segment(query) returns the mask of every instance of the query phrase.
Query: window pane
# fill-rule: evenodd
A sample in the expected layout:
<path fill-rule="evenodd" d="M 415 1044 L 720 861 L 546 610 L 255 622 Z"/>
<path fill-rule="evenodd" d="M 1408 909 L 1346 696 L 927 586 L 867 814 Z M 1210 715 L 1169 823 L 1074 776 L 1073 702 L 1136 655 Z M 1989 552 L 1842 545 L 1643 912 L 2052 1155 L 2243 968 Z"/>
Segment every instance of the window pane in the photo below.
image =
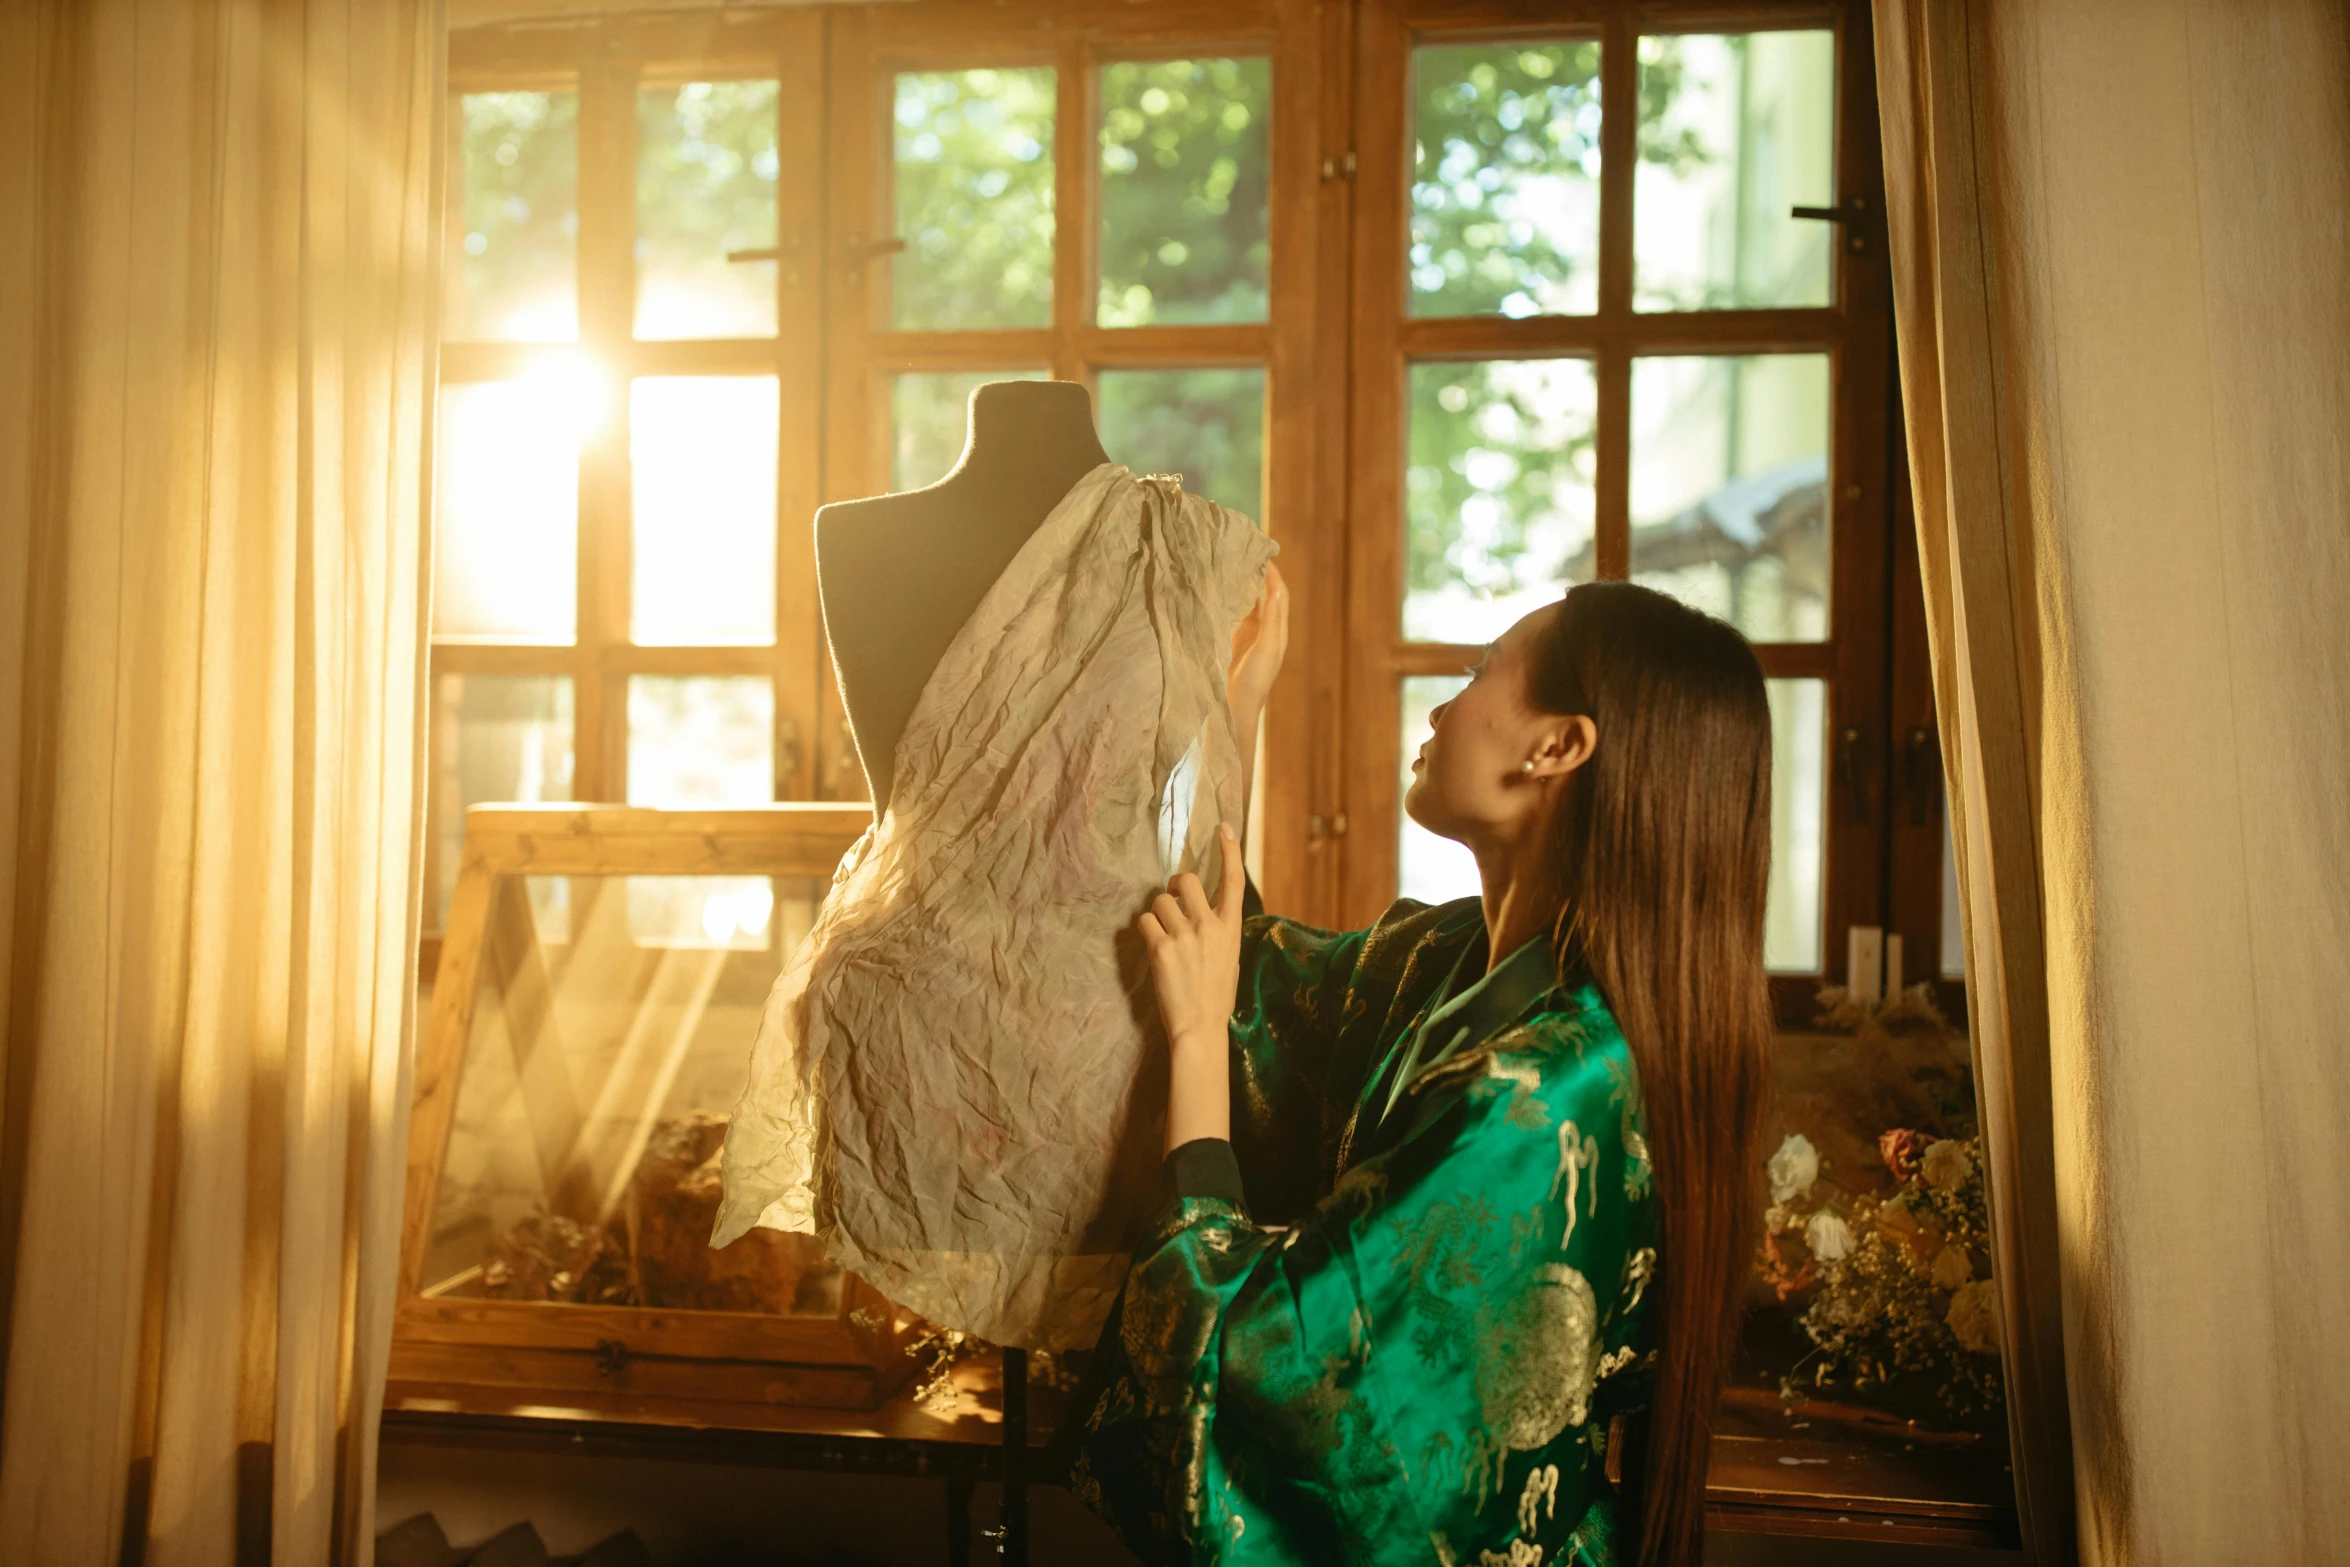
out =
<path fill-rule="evenodd" d="M 1050 324 L 1054 226 L 1053 158 L 1055 75 L 1049 68 L 901 74 L 896 79 L 894 115 L 897 231 L 907 246 L 894 260 L 894 325 L 909 329 L 1026 327 Z"/>
<path fill-rule="evenodd" d="M 1820 31 L 1641 38 L 1641 156 L 1636 175 L 1636 309 L 1826 306 L 1830 301 L 1835 224 L 1791 217 L 1792 205 L 1834 205 L 1835 63 L 1833 33 Z"/>
<path fill-rule="evenodd" d="M 1270 65 L 1265 58 L 1116 62 L 1101 72 L 1100 189 L 1102 215 L 1098 320 L 1101 325 L 1262 321 L 1267 318 Z"/>
<path fill-rule="evenodd" d="M 1829 578 L 1828 437 L 1831 416 L 1829 359 L 1824 354 L 1635 359 L 1632 384 L 1631 572 L 1634 579 L 1729 621 L 1756 641 L 1818 641 L 1827 635 Z"/>
<path fill-rule="evenodd" d="M 723 808 L 770 804 L 774 799 L 772 685 L 766 678 L 735 676 L 637 676 L 630 679 L 628 703 L 628 802 L 665 808 Z M 650 943 L 734 943 L 733 931 L 755 938 L 763 932 L 764 910 L 772 907 L 771 882 L 765 877 L 629 877 L 626 927 L 633 937 Z"/>
<path fill-rule="evenodd" d="M 1416 363 L 1410 373 L 1403 630 L 1406 639 L 1474 644 L 1490 641 L 1516 619 L 1593 574 L 1593 453 L 1596 394 L 1592 364 L 1584 359 Z"/>
<path fill-rule="evenodd" d="M 639 378 L 631 391 L 633 551 L 632 639 L 641 645 L 768 644 L 775 640 L 776 485 L 779 383 L 772 377 Z"/>
<path fill-rule="evenodd" d="M 1766 912 L 1765 962 L 1771 970 L 1804 973 L 1820 971 L 1825 806 L 1826 682 L 1814 679 L 1773 679 L 1766 682 L 1773 723 L 1772 796 L 1772 860 Z"/>
<path fill-rule="evenodd" d="M 1594 40 L 1555 43 L 1423 48 L 1414 52 L 1414 148 L 1409 245 L 1410 311 L 1415 317 L 1495 313 L 1511 316 L 1588 313 L 1596 308 L 1598 201 L 1600 154 L 1599 44 Z"/>
<path fill-rule="evenodd" d="M 577 475 L 580 441 L 595 420 L 600 391 L 590 380 L 571 374 L 551 374 L 506 381 L 454 384 L 442 388 L 437 438 L 433 627 L 436 637 L 474 641 L 571 642 L 576 625 Z"/>
<path fill-rule="evenodd" d="M 997 381 L 1049 379 L 1049 373 L 1041 368 L 963 372 L 930 372 L 901 374 L 892 379 L 890 408 L 892 464 L 891 491 L 902 492 L 936 483 L 952 470 L 962 453 L 968 431 L 968 403 L 974 388 Z"/>
<path fill-rule="evenodd" d="M 446 338 L 457 341 L 567 341 L 576 340 L 577 95 L 569 92 L 497 92 L 462 96 L 457 171 L 459 220 L 453 228 Z"/>
<path fill-rule="evenodd" d="M 1467 847 L 1427 831 L 1399 809 L 1400 825 L 1398 895 L 1432 904 L 1480 894 L 1481 884 L 1475 861 Z M 1466 676 L 1413 676 L 1401 681 L 1401 771 L 1399 803 L 1408 795 L 1414 780 L 1412 763 L 1432 732 L 1432 710 L 1455 695 L 1468 684 Z"/>
<path fill-rule="evenodd" d="M 443 928 L 459 871 L 465 808 L 478 803 L 563 801 L 571 797 L 573 758 L 572 685 L 566 677 L 443 674 L 437 682 L 431 795 L 436 849 L 435 929 Z"/>
<path fill-rule="evenodd" d="M 639 676 L 630 679 L 628 698 L 628 803 L 667 808 L 717 808 L 767 804 L 774 800 L 772 757 L 773 697 L 769 679 L 753 676 Z"/>
<path fill-rule="evenodd" d="M 1104 371 L 1098 382 L 1099 429 L 1107 453 L 1137 474 L 1180 473 L 1186 489 L 1255 518 L 1262 518 L 1265 375 L 1260 368 Z"/>
<path fill-rule="evenodd" d="M 776 330 L 777 265 L 773 259 L 729 262 L 729 253 L 775 249 L 777 236 L 777 82 L 735 81 L 640 89 L 638 99 L 637 214 L 635 336 L 646 339 L 772 336 Z"/>

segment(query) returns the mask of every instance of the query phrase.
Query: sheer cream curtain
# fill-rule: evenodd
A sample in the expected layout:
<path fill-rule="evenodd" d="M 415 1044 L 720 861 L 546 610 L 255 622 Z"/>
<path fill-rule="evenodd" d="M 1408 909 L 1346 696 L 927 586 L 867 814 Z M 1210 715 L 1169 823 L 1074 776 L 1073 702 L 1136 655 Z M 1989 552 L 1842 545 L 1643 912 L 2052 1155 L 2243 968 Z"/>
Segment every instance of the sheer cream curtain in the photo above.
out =
<path fill-rule="evenodd" d="M 425 517 L 442 149 L 439 0 L 12 0 L 0 8 L 0 1012 L 6 1027 L 0 1126 L 0 1297 L 8 1306 L 0 1433 L 0 1562 L 364 1561 L 398 1222 L 416 907 Z"/>
<path fill-rule="evenodd" d="M 1900 343 L 1938 692 L 1959 834 L 1984 1119 L 1993 1155 L 2018 1486 L 2036 1556 L 2106 1564 L 2350 1562 L 2350 891 L 2350 145 L 2350 17 L 2338 0 L 1877 0 L 1876 17 Z"/>

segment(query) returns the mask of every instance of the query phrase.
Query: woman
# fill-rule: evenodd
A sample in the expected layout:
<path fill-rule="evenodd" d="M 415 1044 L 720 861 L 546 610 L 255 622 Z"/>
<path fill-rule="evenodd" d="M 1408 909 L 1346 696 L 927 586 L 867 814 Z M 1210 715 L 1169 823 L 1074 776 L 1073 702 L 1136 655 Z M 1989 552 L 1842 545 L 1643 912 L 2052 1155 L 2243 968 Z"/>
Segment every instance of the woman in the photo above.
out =
<path fill-rule="evenodd" d="M 1706 1446 L 1744 1272 L 1769 1015 L 1761 949 L 1769 844 L 1769 716 L 1755 655 L 1732 628 L 1641 587 L 1587 584 L 1509 628 L 1459 695 L 1437 709 L 1405 803 L 1412 819 L 1474 851 L 1482 897 L 1432 908 L 1402 900 L 1368 930 L 1333 934 L 1243 912 L 1238 845 L 1226 830 L 1221 900 L 1182 875 L 1140 920 L 1171 1049 L 1168 1197 L 1137 1249 L 1120 1307 L 1104 1332 L 1074 1433 L 1073 1485 L 1149 1562 L 1677 1565 L 1699 1559 Z M 1277 584 L 1255 649 L 1234 666 L 1234 716 L 1247 734 L 1283 639 Z M 1608 1480 L 1611 1416 L 1646 1405 L 1639 1447 Z"/>

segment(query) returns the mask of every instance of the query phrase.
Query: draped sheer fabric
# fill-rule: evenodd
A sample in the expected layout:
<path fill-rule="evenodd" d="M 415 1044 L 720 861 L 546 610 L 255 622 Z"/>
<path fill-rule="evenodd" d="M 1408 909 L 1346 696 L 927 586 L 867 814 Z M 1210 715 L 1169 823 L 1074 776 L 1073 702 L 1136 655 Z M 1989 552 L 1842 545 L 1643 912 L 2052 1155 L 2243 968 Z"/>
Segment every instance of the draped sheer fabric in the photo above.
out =
<path fill-rule="evenodd" d="M 1217 824 L 1239 825 L 1244 780 L 1222 686 L 1232 630 L 1257 597 L 1273 546 L 1245 516 L 1107 463 L 1080 480 L 1017 553 L 933 671 L 899 742 L 888 808 L 839 868 L 812 932 L 771 993 L 728 1135 L 716 1245 L 758 1224 L 819 1234 L 833 1259 L 932 1321 L 999 1343 L 1051 1349 L 1091 1343 L 1109 1309 L 1154 1193 L 1165 1114 L 1163 1073 L 1149 1071 L 1159 1029 L 1134 919 L 1176 869 L 1196 869 L 1214 892 Z"/>
<path fill-rule="evenodd" d="M 1990 1173 L 2018 1498 L 2027 1553 L 2038 1563 L 2340 1562 L 2350 1546 L 2350 1147 L 2341 1130 L 2350 1101 L 2350 824 L 2341 782 L 2350 769 L 2350 351 L 2350 17 L 2339 1 L 1877 0 L 1875 11 L 1896 316 L 1925 596 L 1965 912 L 1971 1024 Z"/>
<path fill-rule="evenodd" d="M 0 1562 L 331 1563 L 366 1559 L 401 1207 L 418 906 L 427 506 L 446 98 L 437 0 L 13 0 L 0 7 L 0 1030 L 0 1297 L 6 1305 L 5 1429 L 0 1429 Z"/>

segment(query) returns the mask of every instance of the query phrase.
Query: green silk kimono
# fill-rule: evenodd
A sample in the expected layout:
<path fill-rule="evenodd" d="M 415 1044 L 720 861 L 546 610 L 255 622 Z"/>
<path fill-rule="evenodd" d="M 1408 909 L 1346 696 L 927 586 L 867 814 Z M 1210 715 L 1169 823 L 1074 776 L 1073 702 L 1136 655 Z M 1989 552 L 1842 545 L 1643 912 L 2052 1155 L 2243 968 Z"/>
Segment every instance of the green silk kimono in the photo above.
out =
<path fill-rule="evenodd" d="M 1610 1417 L 1644 1399 L 1657 1227 L 1637 1081 L 1624 1037 L 1589 976 L 1556 974 L 1545 942 L 1530 943 L 1488 975 L 1481 908 L 1467 900 L 1434 908 L 1400 901 L 1371 929 L 1334 935 L 1263 915 L 1248 919 L 1233 1022 L 1233 1142 L 1191 1143 L 1168 1160 L 1169 1193 L 1141 1241 L 1064 1436 L 1073 1489 L 1149 1564 L 1428 1564 L 1432 1567 L 1613 1567 L 1620 1550 L 1604 1454 Z"/>

